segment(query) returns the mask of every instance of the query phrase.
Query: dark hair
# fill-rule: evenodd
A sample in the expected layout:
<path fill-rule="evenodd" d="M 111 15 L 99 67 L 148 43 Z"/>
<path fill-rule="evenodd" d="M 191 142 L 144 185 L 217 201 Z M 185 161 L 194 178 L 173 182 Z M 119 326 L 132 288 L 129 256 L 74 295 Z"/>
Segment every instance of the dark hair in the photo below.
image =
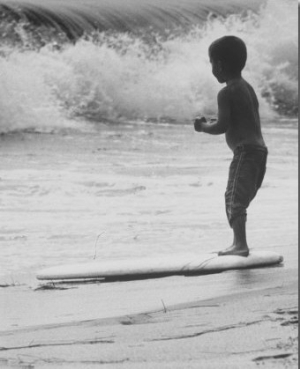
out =
<path fill-rule="evenodd" d="M 209 48 L 209 57 L 215 61 L 219 61 L 231 72 L 240 72 L 244 67 L 246 63 L 247 57 L 247 51 L 245 43 L 239 38 L 235 36 L 225 36 L 218 39 L 211 44 Z"/>

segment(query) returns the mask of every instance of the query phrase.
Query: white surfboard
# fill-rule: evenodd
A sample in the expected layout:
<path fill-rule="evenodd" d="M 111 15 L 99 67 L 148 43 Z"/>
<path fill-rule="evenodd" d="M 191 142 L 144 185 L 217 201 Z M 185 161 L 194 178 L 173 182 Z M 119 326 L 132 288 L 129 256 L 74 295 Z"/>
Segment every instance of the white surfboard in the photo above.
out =
<path fill-rule="evenodd" d="M 248 257 L 236 256 L 219 256 L 215 253 L 200 255 L 181 255 L 166 257 L 146 258 L 132 259 L 92 261 L 87 263 L 64 265 L 48 268 L 40 271 L 37 275 L 37 279 L 42 280 L 71 280 L 94 279 L 126 279 L 143 278 L 167 275 L 176 275 L 205 274 L 219 272 L 232 269 L 239 269 L 263 267 L 282 263 L 283 257 L 276 253 L 269 251 L 252 251 Z"/>

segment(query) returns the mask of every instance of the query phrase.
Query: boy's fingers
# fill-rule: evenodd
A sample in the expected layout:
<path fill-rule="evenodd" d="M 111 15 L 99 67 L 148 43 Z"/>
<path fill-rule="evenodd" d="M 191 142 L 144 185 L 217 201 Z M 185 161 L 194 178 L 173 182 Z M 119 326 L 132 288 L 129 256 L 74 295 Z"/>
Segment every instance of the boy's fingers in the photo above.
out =
<path fill-rule="evenodd" d="M 201 132 L 202 129 L 201 124 L 202 123 L 201 120 L 197 119 L 194 121 L 194 127 L 197 132 Z"/>

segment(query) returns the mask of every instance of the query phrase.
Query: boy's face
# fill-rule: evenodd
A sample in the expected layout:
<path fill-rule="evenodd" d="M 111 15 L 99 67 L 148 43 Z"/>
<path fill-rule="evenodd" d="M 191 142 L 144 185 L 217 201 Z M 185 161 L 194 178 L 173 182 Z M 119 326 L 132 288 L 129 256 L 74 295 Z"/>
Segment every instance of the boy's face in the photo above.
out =
<path fill-rule="evenodd" d="M 222 65 L 220 61 L 217 61 L 211 58 L 210 57 L 210 62 L 212 66 L 212 72 L 214 76 L 215 76 L 219 83 L 223 83 L 226 82 L 224 78 Z"/>

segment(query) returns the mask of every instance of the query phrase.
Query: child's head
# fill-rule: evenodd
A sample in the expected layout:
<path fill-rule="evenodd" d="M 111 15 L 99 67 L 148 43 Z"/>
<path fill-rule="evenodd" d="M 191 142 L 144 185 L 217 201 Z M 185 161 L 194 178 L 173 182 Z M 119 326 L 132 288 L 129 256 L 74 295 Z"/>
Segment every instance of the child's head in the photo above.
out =
<path fill-rule="evenodd" d="M 209 56 L 211 60 L 214 64 L 220 63 L 224 71 L 231 74 L 236 74 L 241 72 L 244 67 L 246 63 L 247 55 L 247 51 L 245 43 L 239 38 L 235 36 L 225 36 L 218 39 L 211 44 L 209 48 Z"/>

